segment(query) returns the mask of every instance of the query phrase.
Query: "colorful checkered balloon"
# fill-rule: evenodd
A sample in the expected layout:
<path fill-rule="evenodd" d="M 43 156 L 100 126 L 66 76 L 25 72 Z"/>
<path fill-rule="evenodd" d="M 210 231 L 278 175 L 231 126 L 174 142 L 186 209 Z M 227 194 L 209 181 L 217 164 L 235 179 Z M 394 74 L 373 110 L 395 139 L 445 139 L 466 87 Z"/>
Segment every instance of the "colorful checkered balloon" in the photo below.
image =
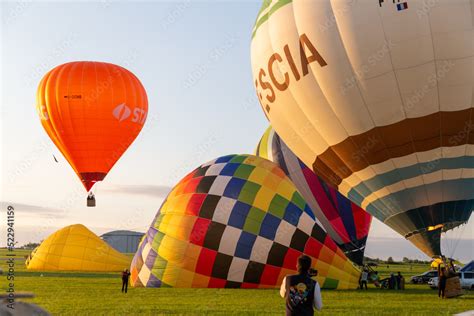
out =
<path fill-rule="evenodd" d="M 323 288 L 350 289 L 357 287 L 360 272 L 347 258 L 316 221 L 312 212 L 285 173 L 273 162 L 252 155 L 230 155 L 216 159 L 201 166 L 189 174 L 176 185 L 163 203 L 147 233 L 140 244 L 131 264 L 131 284 L 136 287 L 188 287 L 205 288 L 210 287 L 225 288 L 274 288 L 279 286 L 285 275 L 296 273 L 296 260 L 303 253 L 313 258 L 313 267 L 319 271 L 317 279 Z"/>

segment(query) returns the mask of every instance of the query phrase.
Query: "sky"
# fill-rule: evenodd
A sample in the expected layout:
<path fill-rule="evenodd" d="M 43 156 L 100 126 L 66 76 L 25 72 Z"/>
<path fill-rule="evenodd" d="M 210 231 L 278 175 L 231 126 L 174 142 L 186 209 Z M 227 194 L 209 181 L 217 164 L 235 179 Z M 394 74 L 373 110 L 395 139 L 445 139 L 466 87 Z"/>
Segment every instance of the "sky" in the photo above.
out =
<path fill-rule="evenodd" d="M 146 231 L 167 193 L 181 178 L 201 164 L 222 155 L 237 153 L 252 153 L 268 123 L 258 103 L 253 85 L 250 64 L 250 46 L 251 32 L 261 1 L 231 1 L 120 2 L 104 0 L 97 2 L 39 2 L 35 1 L 1 2 L 1 24 L 0 191 L 0 221 L 6 221 L 6 207 L 11 204 L 16 210 L 15 220 L 16 238 L 20 245 L 31 241 L 38 242 L 54 231 L 69 224 L 82 223 L 98 234 L 117 229 Z M 147 121 L 142 132 L 103 181 L 95 186 L 97 208 L 85 207 L 85 192 L 78 178 L 44 131 L 35 110 L 35 97 L 37 85 L 44 74 L 52 68 L 63 63 L 78 60 L 103 61 L 118 64 L 130 70 L 140 79 L 148 94 L 149 110 Z M 374 220 L 366 250 L 367 256 L 427 259 L 421 252 L 384 224 Z M 446 254 L 469 260 L 474 257 L 474 222 L 472 218 L 468 224 L 448 234 L 442 245 Z M 5 246 L 5 225 L 1 224 L 0 246 Z"/>

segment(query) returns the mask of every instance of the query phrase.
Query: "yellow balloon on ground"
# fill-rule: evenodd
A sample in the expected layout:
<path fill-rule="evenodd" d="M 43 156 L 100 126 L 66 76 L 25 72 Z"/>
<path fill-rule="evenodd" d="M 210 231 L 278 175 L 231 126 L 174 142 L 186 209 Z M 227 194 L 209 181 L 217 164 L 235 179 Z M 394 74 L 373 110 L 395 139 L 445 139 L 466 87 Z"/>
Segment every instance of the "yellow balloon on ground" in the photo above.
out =
<path fill-rule="evenodd" d="M 114 249 L 83 225 L 79 224 L 75 224 L 62 228 L 51 235 L 38 246 L 30 255 L 25 264 L 28 270 L 76 271 L 121 271 L 128 268 L 130 261 L 127 257 Z"/>

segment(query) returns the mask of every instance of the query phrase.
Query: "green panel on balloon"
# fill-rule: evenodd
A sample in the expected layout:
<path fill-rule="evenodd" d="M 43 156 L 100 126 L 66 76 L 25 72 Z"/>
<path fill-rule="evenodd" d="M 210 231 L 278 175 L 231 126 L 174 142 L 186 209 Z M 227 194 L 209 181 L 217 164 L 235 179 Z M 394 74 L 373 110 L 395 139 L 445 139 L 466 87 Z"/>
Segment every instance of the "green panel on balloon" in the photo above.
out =
<path fill-rule="evenodd" d="M 249 212 L 243 228 L 243 230 L 254 234 L 257 235 L 259 234 L 261 224 L 265 216 L 265 212 L 262 211 L 257 208 L 253 207 L 252 207 Z"/>
<path fill-rule="evenodd" d="M 293 194 L 291 202 L 292 202 L 296 205 L 301 208 L 304 208 L 306 204 L 306 203 L 300 194 Z"/>
<path fill-rule="evenodd" d="M 239 196 L 238 200 L 245 203 L 252 205 L 255 199 L 257 193 L 261 187 L 261 185 L 255 183 L 250 181 L 249 181 L 244 184 L 244 185 L 239 195 Z"/>
<path fill-rule="evenodd" d="M 326 278 L 324 283 L 322 287 L 325 288 L 337 288 L 338 282 L 338 280 L 335 280 L 330 278 Z"/>
<path fill-rule="evenodd" d="M 276 194 L 272 200 L 269 209 L 269 213 L 281 219 L 283 218 L 284 214 L 289 203 L 290 202 L 278 194 Z"/>
<path fill-rule="evenodd" d="M 249 176 L 252 172 L 255 167 L 253 166 L 242 164 L 237 169 L 234 174 L 234 178 L 235 177 L 243 179 L 248 179 Z"/>

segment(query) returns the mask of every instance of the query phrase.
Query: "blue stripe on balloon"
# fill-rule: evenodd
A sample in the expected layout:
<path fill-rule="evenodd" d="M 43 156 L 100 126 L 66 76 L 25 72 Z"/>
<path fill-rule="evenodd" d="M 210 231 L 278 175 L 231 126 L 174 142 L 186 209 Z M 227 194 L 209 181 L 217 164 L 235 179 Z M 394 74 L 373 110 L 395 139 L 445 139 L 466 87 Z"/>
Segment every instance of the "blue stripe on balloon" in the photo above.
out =
<path fill-rule="evenodd" d="M 356 229 L 352 211 L 352 206 L 350 201 L 338 192 L 337 191 L 336 196 L 339 214 L 342 220 L 344 226 L 351 240 L 357 240 Z"/>
<path fill-rule="evenodd" d="M 284 171 L 286 175 L 290 175 L 290 173 L 287 165 L 285 160 L 285 156 L 281 151 L 282 146 L 281 145 L 281 141 L 279 137 L 278 136 L 272 138 L 272 142 L 271 149 L 272 149 L 273 161 L 280 166 L 280 168 Z"/>
<path fill-rule="evenodd" d="M 461 156 L 463 157 L 449 158 L 443 158 L 429 162 L 421 163 L 406 167 L 393 170 L 376 176 L 360 183 L 351 189 L 348 193 L 348 197 L 357 204 L 361 205 L 364 199 L 372 193 L 377 191 L 385 187 L 401 181 L 423 175 L 424 174 L 429 174 L 444 169 L 448 170 L 466 168 L 471 170 L 474 166 L 474 156 Z"/>
<path fill-rule="evenodd" d="M 386 196 L 371 203 L 367 206 L 366 210 L 371 214 L 383 221 L 389 217 L 398 213 L 428 205 L 429 205 L 427 198 L 428 197 L 442 196 L 444 201 L 470 200 L 474 198 L 474 178 L 464 178 L 462 179 L 446 180 L 402 190 Z"/>

